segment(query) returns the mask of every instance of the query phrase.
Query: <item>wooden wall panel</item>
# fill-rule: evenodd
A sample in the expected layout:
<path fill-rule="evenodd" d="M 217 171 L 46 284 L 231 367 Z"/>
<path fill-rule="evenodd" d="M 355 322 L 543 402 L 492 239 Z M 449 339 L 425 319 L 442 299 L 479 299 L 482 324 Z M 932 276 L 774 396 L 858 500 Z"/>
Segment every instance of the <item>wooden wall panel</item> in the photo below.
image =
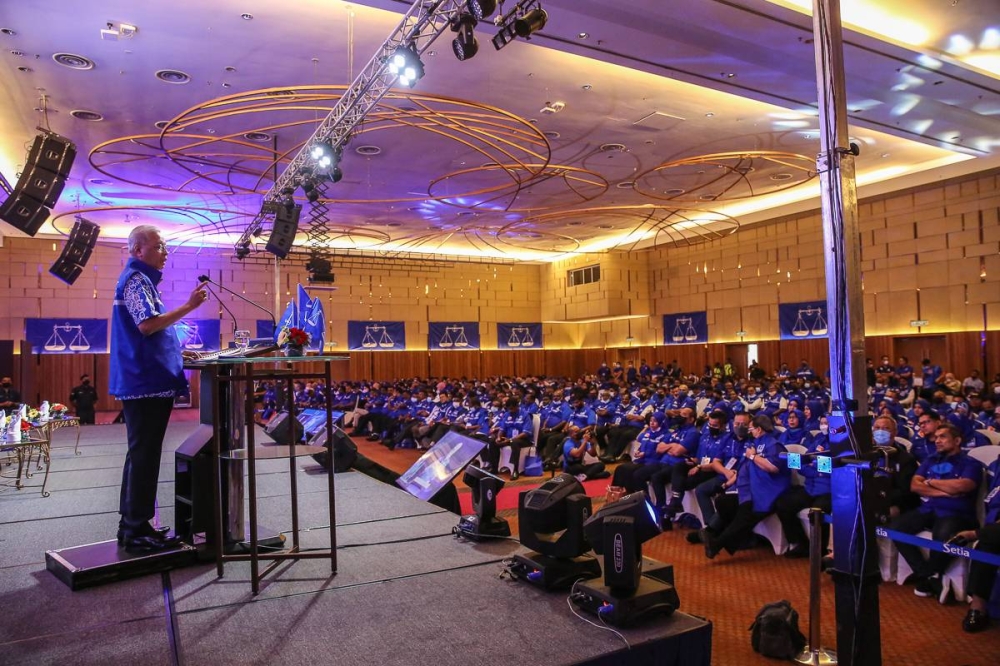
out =
<path fill-rule="evenodd" d="M 953 373 L 960 381 L 969 376 L 971 369 L 977 369 L 983 375 L 983 364 L 984 341 L 982 332 L 973 331 L 952 333 L 947 336 L 948 352 L 949 359 L 940 361 L 943 368 Z"/>
<path fill-rule="evenodd" d="M 434 377 L 473 378 L 483 377 L 481 360 L 484 353 L 475 349 L 468 351 L 429 351 L 429 374 Z"/>
<path fill-rule="evenodd" d="M 586 361 L 586 355 L 583 350 L 571 349 L 560 349 L 558 350 L 544 350 L 544 368 L 541 372 L 550 376 L 577 377 L 596 371 L 597 366 L 590 368 Z"/>
<path fill-rule="evenodd" d="M 373 376 L 373 360 L 374 352 L 365 352 L 349 352 L 349 371 L 348 375 L 351 381 L 364 381 L 371 380 Z"/>
<path fill-rule="evenodd" d="M 523 350 L 514 352 L 515 364 L 515 374 L 518 376 L 535 376 L 547 374 L 547 369 L 545 366 L 545 350 Z M 553 374 L 560 374 L 556 372 Z"/>
<path fill-rule="evenodd" d="M 491 350 L 489 351 L 484 351 L 481 366 L 484 377 L 511 376 L 515 373 L 515 359 L 519 354 L 526 353 L 521 351 L 501 350 Z"/>
<path fill-rule="evenodd" d="M 402 351 L 398 352 L 381 352 L 373 353 L 373 379 L 377 381 L 392 380 L 400 378 L 417 377 L 425 378 L 429 376 L 429 363 L 427 351 Z"/>
<path fill-rule="evenodd" d="M 985 382 L 989 383 L 995 375 L 1000 375 L 1000 331 L 987 331 L 985 347 L 986 353 L 986 367 L 983 376 Z"/>
<path fill-rule="evenodd" d="M 794 375 L 802 360 L 806 360 L 812 369 L 820 376 L 824 375 L 829 368 L 829 339 L 807 339 L 805 340 L 779 340 L 780 350 L 780 356 L 779 363 L 786 363 Z"/>
<path fill-rule="evenodd" d="M 781 360 L 780 340 L 770 340 L 757 342 L 758 348 L 758 364 L 764 368 L 769 374 L 774 372 L 780 366 Z"/>

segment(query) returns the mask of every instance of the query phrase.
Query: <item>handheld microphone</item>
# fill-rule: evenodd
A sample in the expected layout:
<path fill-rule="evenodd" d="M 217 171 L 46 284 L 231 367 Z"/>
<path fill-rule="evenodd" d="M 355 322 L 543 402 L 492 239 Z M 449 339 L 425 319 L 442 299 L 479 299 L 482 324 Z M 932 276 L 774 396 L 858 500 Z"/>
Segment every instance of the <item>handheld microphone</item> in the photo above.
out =
<path fill-rule="evenodd" d="M 208 275 L 200 275 L 198 278 L 199 281 L 204 283 L 206 282 L 212 284 L 229 293 L 235 296 L 241 300 L 266 313 L 272 322 L 273 331 L 277 332 L 276 320 L 273 314 L 267 309 L 257 303 L 234 291 L 210 279 Z"/>

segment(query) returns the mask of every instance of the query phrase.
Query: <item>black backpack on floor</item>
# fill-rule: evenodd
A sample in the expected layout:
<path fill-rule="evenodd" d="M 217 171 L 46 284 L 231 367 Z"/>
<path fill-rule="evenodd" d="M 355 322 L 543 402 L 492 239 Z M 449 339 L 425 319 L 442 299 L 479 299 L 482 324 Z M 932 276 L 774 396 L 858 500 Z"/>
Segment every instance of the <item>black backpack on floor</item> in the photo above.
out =
<path fill-rule="evenodd" d="M 776 602 L 767 604 L 761 608 L 750 628 L 751 634 L 751 643 L 754 650 L 764 656 L 783 659 L 793 659 L 802 651 L 807 641 L 798 626 L 798 613 L 786 599 Z"/>

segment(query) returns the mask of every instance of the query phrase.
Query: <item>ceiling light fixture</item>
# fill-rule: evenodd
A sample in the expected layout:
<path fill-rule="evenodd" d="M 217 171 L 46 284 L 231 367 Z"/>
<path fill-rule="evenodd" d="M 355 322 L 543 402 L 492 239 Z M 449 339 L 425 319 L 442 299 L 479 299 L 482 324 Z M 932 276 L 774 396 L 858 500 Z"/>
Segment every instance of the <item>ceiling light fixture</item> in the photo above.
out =
<path fill-rule="evenodd" d="M 478 42 L 474 34 L 474 29 L 478 22 L 471 13 L 464 12 L 451 21 L 451 30 L 459 34 L 452 40 L 452 46 L 454 54 L 459 61 L 464 61 L 473 57 L 478 53 Z"/>
<path fill-rule="evenodd" d="M 470 14 L 477 20 L 482 20 L 492 15 L 496 9 L 497 5 L 497 0 L 467 0 L 467 8 Z"/>
<path fill-rule="evenodd" d="M 491 39 L 496 51 L 503 48 L 517 37 L 524 39 L 530 39 L 531 35 L 543 29 L 547 22 L 547 14 L 541 6 L 540 0 L 520 0 L 511 10 L 494 21 L 498 29 L 497 34 Z"/>
<path fill-rule="evenodd" d="M 415 45 L 411 43 L 399 46 L 390 58 L 388 66 L 390 73 L 398 77 L 398 82 L 402 85 L 413 88 L 418 80 L 424 76 L 424 67 L 417 53 Z"/>
<path fill-rule="evenodd" d="M 244 20 L 250 21 L 248 20 L 253 20 L 254 16 L 252 14 L 248 13 L 242 13 L 240 17 Z"/>

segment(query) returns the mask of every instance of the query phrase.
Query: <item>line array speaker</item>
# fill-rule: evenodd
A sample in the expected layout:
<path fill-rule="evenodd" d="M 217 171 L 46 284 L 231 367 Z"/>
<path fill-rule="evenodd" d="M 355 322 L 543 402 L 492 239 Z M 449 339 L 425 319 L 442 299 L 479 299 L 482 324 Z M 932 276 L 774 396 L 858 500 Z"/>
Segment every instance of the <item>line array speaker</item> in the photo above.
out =
<path fill-rule="evenodd" d="M 265 249 L 280 258 L 285 258 L 290 250 L 296 236 L 301 209 L 301 205 L 288 206 L 280 205 L 276 207 L 275 221 Z"/>
<path fill-rule="evenodd" d="M 60 256 L 49 270 L 51 274 L 67 283 L 72 285 L 80 275 L 89 259 L 96 244 L 100 231 L 100 226 L 78 216 L 67 242 L 62 251 Z"/>
<path fill-rule="evenodd" d="M 51 132 L 44 132 L 36 136 L 28 153 L 26 165 L 11 195 L 0 208 L 0 219 L 33 237 L 51 213 L 50 208 L 55 205 L 65 186 L 67 178 L 76 155 L 76 146 L 67 139 Z"/>

